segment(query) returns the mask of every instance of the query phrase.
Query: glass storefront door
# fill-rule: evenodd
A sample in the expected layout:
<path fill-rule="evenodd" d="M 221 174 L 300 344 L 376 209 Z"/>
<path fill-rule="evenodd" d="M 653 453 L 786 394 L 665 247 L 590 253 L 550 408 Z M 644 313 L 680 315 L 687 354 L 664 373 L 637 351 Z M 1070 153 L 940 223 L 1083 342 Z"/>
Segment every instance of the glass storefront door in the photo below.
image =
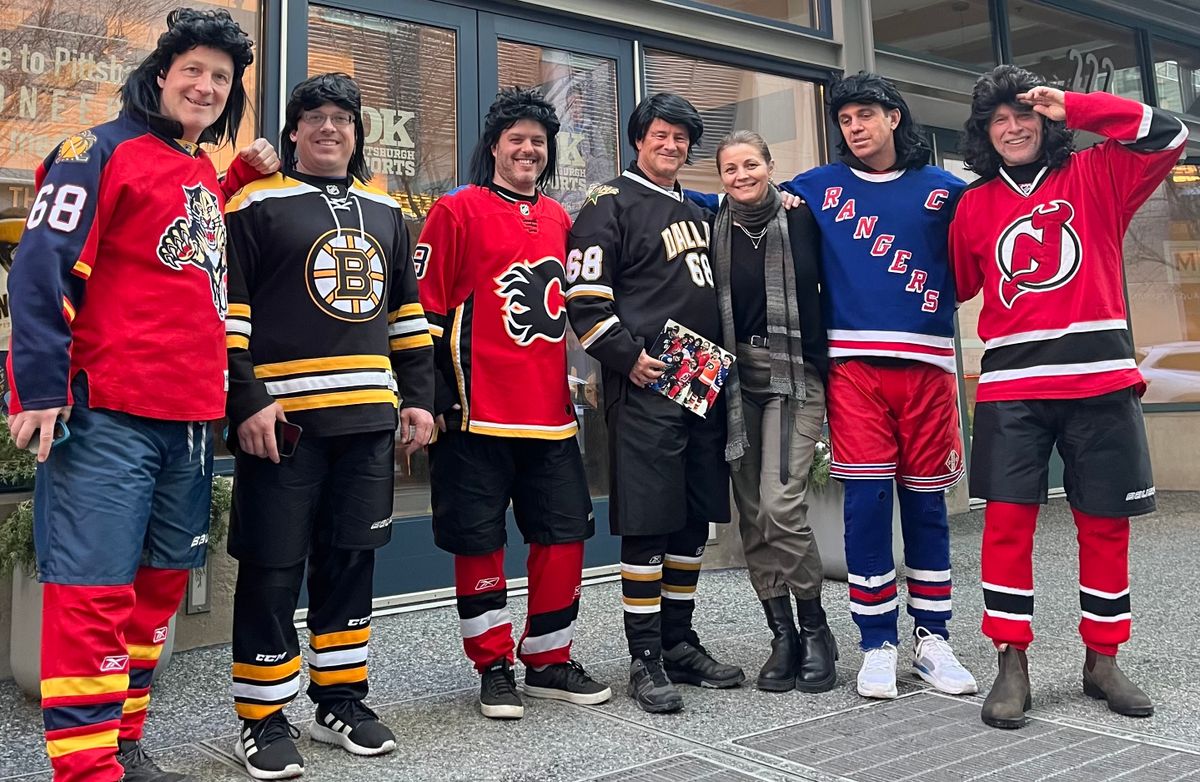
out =
<path fill-rule="evenodd" d="M 621 170 L 621 120 L 632 108 L 632 43 L 437 3 L 413 2 L 396 11 L 380 6 L 379 14 L 319 5 L 309 5 L 306 75 L 338 70 L 352 75 L 363 89 L 366 153 L 376 184 L 401 202 L 414 242 L 434 201 L 462 183 L 467 162 L 483 117 L 499 86 L 539 87 L 560 116 L 558 180 L 548 193 L 577 214 L 588 185 L 615 177 Z M 410 459 L 397 451 L 393 542 L 378 554 L 375 590 L 377 598 L 447 589 L 453 586 L 451 559 L 432 545 L 427 457 L 421 452 Z M 607 534 L 607 446 L 599 394 L 599 368 L 571 336 L 569 380 L 581 426 L 580 439 L 596 511 L 598 536 L 587 548 L 586 566 L 612 566 L 619 560 L 618 542 Z M 524 575 L 525 551 L 510 514 L 508 575 L 510 580 Z"/>

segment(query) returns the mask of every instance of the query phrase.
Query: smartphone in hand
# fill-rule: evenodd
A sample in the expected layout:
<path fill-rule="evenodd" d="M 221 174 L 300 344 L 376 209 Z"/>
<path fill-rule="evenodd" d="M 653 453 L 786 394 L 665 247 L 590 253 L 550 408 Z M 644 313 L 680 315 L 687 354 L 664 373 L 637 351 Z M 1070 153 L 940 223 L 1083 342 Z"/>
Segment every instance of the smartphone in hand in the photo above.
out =
<path fill-rule="evenodd" d="M 290 457 L 294 455 L 303 431 L 302 427 L 291 422 L 277 420 L 275 424 L 275 436 L 278 453 L 282 457 Z"/>

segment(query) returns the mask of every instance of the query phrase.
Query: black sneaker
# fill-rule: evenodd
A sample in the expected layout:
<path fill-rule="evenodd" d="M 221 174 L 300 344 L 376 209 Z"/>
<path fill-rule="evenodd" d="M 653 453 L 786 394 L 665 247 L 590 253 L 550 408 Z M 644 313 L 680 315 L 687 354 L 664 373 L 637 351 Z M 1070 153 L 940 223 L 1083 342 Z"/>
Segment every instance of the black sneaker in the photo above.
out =
<path fill-rule="evenodd" d="M 309 728 L 309 735 L 315 740 L 340 746 L 352 754 L 363 756 L 383 755 L 395 749 L 396 741 L 393 732 L 379 720 L 377 714 L 359 700 L 345 700 L 324 704 L 318 704 L 314 721 Z"/>
<path fill-rule="evenodd" d="M 712 688 L 729 688 L 737 686 L 745 680 L 744 672 L 739 667 L 718 662 L 701 645 L 684 641 L 663 652 L 664 670 L 673 683 L 683 683 Z"/>
<path fill-rule="evenodd" d="M 302 776 L 304 769 L 304 762 L 293 741 L 300 736 L 299 730 L 290 724 L 281 709 L 257 721 L 242 720 L 242 730 L 234 748 L 235 755 L 244 765 L 249 775 L 255 779 L 282 779 Z"/>
<path fill-rule="evenodd" d="M 517 719 L 523 717 L 524 710 L 523 703 L 516 687 L 515 678 L 510 665 L 506 659 L 500 659 L 491 665 L 482 672 L 481 688 L 479 701 L 481 712 L 484 716 L 495 719 Z"/>
<path fill-rule="evenodd" d="M 682 696 L 667 677 L 660 659 L 635 659 L 631 662 L 628 693 L 644 711 L 651 713 L 665 713 L 679 711 L 684 705 Z"/>
<path fill-rule="evenodd" d="M 593 680 L 578 662 L 572 660 L 566 663 L 548 665 L 539 671 L 532 668 L 527 668 L 523 687 L 524 694 L 533 697 L 561 700 L 580 705 L 591 705 L 605 702 L 611 698 L 611 689 Z"/>
<path fill-rule="evenodd" d="M 124 769 L 123 782 L 187 782 L 193 778 L 180 773 L 163 771 L 149 756 L 141 746 L 140 741 L 134 740 L 119 740 L 117 760 Z"/>

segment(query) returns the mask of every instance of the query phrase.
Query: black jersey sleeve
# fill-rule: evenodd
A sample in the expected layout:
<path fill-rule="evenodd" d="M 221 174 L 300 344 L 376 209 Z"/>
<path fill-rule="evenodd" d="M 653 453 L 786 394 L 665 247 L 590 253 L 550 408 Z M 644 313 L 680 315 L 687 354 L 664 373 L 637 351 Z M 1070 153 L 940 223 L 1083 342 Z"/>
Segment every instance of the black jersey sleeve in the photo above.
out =
<path fill-rule="evenodd" d="M 237 426 L 274 402 L 263 381 L 255 376 L 253 359 L 249 349 L 253 327 L 252 302 L 259 259 L 259 238 L 256 230 L 255 209 L 248 205 L 226 214 L 229 307 L 226 319 L 226 339 L 229 367 L 229 384 L 226 407 L 231 431 L 236 431 Z"/>
<path fill-rule="evenodd" d="M 622 265 L 623 233 L 620 221 L 620 209 L 615 195 L 601 195 L 593 199 L 590 194 L 569 233 L 566 272 L 568 287 L 566 296 L 569 320 L 582 346 L 606 368 L 627 375 L 636 363 L 644 347 L 642 340 L 631 333 L 621 322 L 614 297 L 614 281 L 619 277 Z"/>
<path fill-rule="evenodd" d="M 433 412 L 434 380 L 433 344 L 427 319 L 419 297 L 417 278 L 409 246 L 409 238 L 400 209 L 395 207 L 395 234 L 392 263 L 392 285 L 389 293 L 388 312 L 390 358 L 399 386 L 403 407 L 414 407 Z"/>

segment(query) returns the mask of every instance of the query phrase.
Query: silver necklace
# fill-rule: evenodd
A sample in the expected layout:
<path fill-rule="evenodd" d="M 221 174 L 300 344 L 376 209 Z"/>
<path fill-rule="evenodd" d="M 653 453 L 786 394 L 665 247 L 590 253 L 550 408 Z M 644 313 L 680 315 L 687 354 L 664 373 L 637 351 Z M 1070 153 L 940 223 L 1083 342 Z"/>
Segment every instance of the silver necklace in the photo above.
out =
<path fill-rule="evenodd" d="M 759 232 L 752 233 L 739 223 L 738 222 L 737 226 L 750 240 L 754 249 L 758 250 L 767 230 L 766 224 Z"/>

